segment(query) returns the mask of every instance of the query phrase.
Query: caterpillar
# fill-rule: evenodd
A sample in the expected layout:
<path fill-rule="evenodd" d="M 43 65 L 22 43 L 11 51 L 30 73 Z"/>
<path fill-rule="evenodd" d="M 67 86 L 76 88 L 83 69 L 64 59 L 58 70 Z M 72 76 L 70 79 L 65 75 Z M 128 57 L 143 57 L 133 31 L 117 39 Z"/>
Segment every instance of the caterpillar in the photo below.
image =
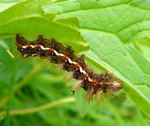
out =
<path fill-rule="evenodd" d="M 86 64 L 84 60 L 84 55 L 81 55 L 81 57 L 77 57 L 74 52 L 71 48 L 70 46 L 65 47 L 54 39 L 47 39 L 42 37 L 42 35 L 39 35 L 37 40 L 33 41 L 26 40 L 26 39 L 19 34 L 17 34 L 16 37 L 16 43 L 17 49 L 22 55 L 22 56 L 26 58 L 30 56 L 34 57 L 37 56 L 46 58 L 52 62 L 57 64 L 61 64 L 62 65 L 64 70 L 68 71 L 73 73 L 73 78 L 77 79 L 75 80 L 80 80 L 80 82 L 78 86 L 82 88 L 86 91 L 87 91 L 88 96 L 91 98 L 95 95 L 99 95 L 103 93 L 107 93 L 117 91 L 123 87 L 120 82 L 120 81 L 115 78 L 111 73 L 107 73 L 99 74 L 93 72 Z"/>

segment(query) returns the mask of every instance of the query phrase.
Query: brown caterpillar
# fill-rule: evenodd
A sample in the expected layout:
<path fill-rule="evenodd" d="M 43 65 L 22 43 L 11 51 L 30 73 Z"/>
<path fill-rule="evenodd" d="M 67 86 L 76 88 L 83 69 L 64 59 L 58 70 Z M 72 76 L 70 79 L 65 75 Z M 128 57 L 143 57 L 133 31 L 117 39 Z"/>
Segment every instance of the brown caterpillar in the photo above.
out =
<path fill-rule="evenodd" d="M 54 39 L 46 39 L 39 35 L 37 40 L 35 41 L 28 41 L 23 37 L 18 34 L 16 36 L 16 43 L 18 51 L 22 54 L 23 57 L 27 57 L 31 56 L 36 57 L 34 56 L 44 57 L 55 63 L 60 64 L 62 64 L 64 70 L 73 72 L 73 78 L 77 79 L 75 80 L 80 80 L 81 82 L 78 86 L 83 88 L 87 93 L 90 98 L 95 94 L 98 95 L 102 93 L 106 93 L 110 92 L 117 91 L 122 88 L 122 86 L 118 80 L 114 78 L 112 74 L 108 73 L 100 74 L 93 73 L 93 71 L 85 64 L 83 54 L 79 59 L 71 48 L 72 47 L 66 47 L 59 43 Z"/>

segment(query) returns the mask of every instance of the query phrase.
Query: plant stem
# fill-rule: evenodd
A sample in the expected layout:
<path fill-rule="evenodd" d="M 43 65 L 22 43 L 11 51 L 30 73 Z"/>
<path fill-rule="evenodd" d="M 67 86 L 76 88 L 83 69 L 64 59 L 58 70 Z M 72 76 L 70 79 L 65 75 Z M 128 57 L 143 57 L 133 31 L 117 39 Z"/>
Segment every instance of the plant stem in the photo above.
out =
<path fill-rule="evenodd" d="M 58 105 L 66 103 L 73 102 L 75 101 L 75 98 L 73 97 L 68 97 L 70 98 L 65 98 L 54 102 L 43 105 L 38 107 L 29 109 L 17 110 L 12 110 L 10 111 L 10 115 L 21 115 L 33 113 L 38 112 L 42 110 L 54 107 Z M 0 114 L 2 116 L 6 115 L 6 112 L 5 111 L 1 111 Z"/>

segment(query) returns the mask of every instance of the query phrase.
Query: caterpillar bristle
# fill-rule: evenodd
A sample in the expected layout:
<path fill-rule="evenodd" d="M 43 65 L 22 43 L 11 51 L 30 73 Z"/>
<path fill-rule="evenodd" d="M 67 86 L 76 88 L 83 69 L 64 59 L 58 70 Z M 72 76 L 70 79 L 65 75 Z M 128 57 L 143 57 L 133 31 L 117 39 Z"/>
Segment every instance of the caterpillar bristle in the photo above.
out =
<path fill-rule="evenodd" d="M 52 62 L 57 64 L 61 64 L 64 70 L 68 71 L 73 73 L 73 78 L 80 81 L 80 85 L 79 83 L 77 87 L 80 87 L 87 91 L 87 95 L 88 99 L 90 99 L 94 96 L 92 95 L 99 95 L 103 93 L 107 93 L 117 91 L 122 88 L 122 86 L 119 80 L 116 79 L 113 75 L 109 73 L 99 74 L 94 73 L 86 64 L 84 60 L 84 55 L 82 55 L 79 59 L 75 54 L 73 50 L 72 50 L 70 46 L 66 47 L 61 44 L 54 39 L 47 39 L 42 37 L 44 36 L 40 35 L 39 35 L 37 40 L 35 41 L 28 41 L 23 37 L 19 35 L 21 34 L 17 34 L 16 37 L 16 43 L 18 51 L 22 54 L 23 57 L 35 56 L 44 57 L 51 61 Z"/>

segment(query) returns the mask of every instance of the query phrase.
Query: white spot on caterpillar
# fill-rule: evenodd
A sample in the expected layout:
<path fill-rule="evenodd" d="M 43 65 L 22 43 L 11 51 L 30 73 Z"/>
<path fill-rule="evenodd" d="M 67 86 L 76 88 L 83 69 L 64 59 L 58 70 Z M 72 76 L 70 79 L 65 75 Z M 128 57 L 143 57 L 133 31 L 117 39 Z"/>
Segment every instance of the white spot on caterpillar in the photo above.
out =
<path fill-rule="evenodd" d="M 57 54 L 62 57 L 66 55 L 60 53 L 61 54 Z"/>
<path fill-rule="evenodd" d="M 46 46 L 45 50 L 49 50 L 51 48 L 47 48 Z"/>
<path fill-rule="evenodd" d="M 58 56 L 59 54 L 56 50 L 52 51 Z"/>
<path fill-rule="evenodd" d="M 68 57 L 68 61 L 71 65 L 72 64 L 72 60 L 69 58 Z"/>
<path fill-rule="evenodd" d="M 34 56 L 32 57 L 37 56 L 37 54 L 33 54 L 30 56 Z"/>
<path fill-rule="evenodd" d="M 22 46 L 23 49 L 27 48 L 27 46 Z"/>
<path fill-rule="evenodd" d="M 77 65 L 75 64 L 79 64 L 77 63 L 73 61 L 72 60 L 72 64 Z"/>
<path fill-rule="evenodd" d="M 88 81 L 90 82 L 94 81 L 89 77 L 88 76 Z"/>
<path fill-rule="evenodd" d="M 26 57 L 24 58 L 28 57 L 28 54 L 24 54 L 23 57 Z"/>
<path fill-rule="evenodd" d="M 81 73 L 86 74 L 86 73 L 82 68 L 81 66 L 79 69 Z"/>
<path fill-rule="evenodd" d="M 41 44 L 40 47 L 42 50 L 46 50 L 45 49 Z"/>
<path fill-rule="evenodd" d="M 32 49 L 33 48 L 36 47 L 34 45 L 30 45 Z"/>

